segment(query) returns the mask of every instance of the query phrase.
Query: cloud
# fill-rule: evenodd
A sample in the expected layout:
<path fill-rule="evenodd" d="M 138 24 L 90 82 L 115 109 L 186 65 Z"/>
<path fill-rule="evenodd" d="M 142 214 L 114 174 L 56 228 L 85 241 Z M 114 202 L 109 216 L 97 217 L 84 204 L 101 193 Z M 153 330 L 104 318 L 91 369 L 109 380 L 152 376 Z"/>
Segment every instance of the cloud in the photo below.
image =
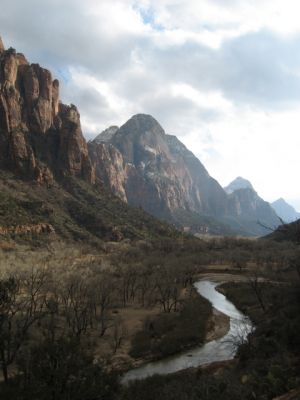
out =
<path fill-rule="evenodd" d="M 211 174 L 225 184 L 237 175 L 243 175 L 251 180 L 259 192 L 269 199 L 286 195 L 297 200 L 296 173 L 300 166 L 298 154 L 299 144 L 297 129 L 300 124 L 300 28 L 298 19 L 300 4 L 295 0 L 113 0 L 42 0 L 21 1 L 1 0 L 0 26 L 5 44 L 25 53 L 31 62 L 37 62 L 50 69 L 61 82 L 61 97 L 64 102 L 76 104 L 80 111 L 84 133 L 89 138 L 112 124 L 120 125 L 137 112 L 150 113 L 159 120 L 167 132 L 178 135 L 202 160 Z"/>
<path fill-rule="evenodd" d="M 298 36 L 284 37 L 266 30 L 251 31 L 241 34 L 236 30 L 236 36 L 228 39 L 225 33 L 224 40 L 218 48 L 213 48 L 197 39 L 198 34 L 231 30 L 232 24 L 243 25 L 245 9 L 252 15 L 254 8 L 243 1 L 226 1 L 226 10 L 220 2 L 172 1 L 152 2 L 146 1 L 138 7 L 134 1 L 118 1 L 114 2 L 89 0 L 85 2 L 66 0 L 63 4 L 57 0 L 46 0 L 42 2 L 31 0 L 16 6 L 16 2 L 2 0 L 4 10 L 0 17 L 0 25 L 5 33 L 4 37 L 16 47 L 25 51 L 32 61 L 40 61 L 60 76 L 62 71 L 66 72 L 73 68 L 82 68 L 88 74 L 115 87 L 116 94 L 134 98 L 140 103 L 145 95 L 157 90 L 158 86 L 167 86 L 174 82 L 186 83 L 204 92 L 219 90 L 231 101 L 264 107 L 275 107 L 299 100 L 300 88 L 300 42 Z M 262 0 L 262 15 L 270 10 L 270 2 Z M 195 24 L 199 22 L 201 15 L 204 21 L 200 28 L 191 31 Z M 156 20 L 167 28 L 161 31 L 156 28 Z M 273 26 L 267 17 L 265 25 L 269 28 Z M 262 28 L 263 24 L 256 23 L 256 28 Z M 233 14 L 229 10 L 240 11 Z M 13 27 L 10 21 L 14 21 Z"/>
<path fill-rule="evenodd" d="M 164 48 L 153 48 L 145 49 L 143 56 L 143 64 L 150 72 L 155 71 L 165 83 L 170 81 L 183 82 L 205 92 L 216 90 L 221 90 L 225 96 L 232 101 L 268 108 L 283 106 L 288 103 L 300 100 L 300 45 L 299 36 L 287 39 L 282 39 L 269 32 L 262 31 L 241 36 L 227 41 L 217 50 L 206 47 L 190 40 L 181 45 Z"/>

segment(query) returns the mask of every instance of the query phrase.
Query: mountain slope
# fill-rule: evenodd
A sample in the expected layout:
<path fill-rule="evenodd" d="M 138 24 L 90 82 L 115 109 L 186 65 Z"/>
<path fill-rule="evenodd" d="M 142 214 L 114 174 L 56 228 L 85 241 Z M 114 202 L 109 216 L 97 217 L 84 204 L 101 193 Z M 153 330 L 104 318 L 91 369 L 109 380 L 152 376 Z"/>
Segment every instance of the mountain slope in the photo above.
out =
<path fill-rule="evenodd" d="M 289 204 L 282 198 L 281 198 L 270 204 L 280 218 L 285 222 L 292 222 L 300 218 L 300 213 L 299 213 Z"/>
<path fill-rule="evenodd" d="M 134 116 L 128 121 L 111 136 L 107 137 L 106 132 L 99 135 L 89 146 L 90 155 L 93 161 L 97 166 L 97 161 L 93 154 L 100 151 L 100 146 L 107 149 L 110 144 L 116 149 L 114 156 L 119 159 L 119 176 L 125 176 L 120 185 L 111 185 L 116 194 L 124 191 L 119 188 L 124 187 L 128 203 L 142 208 L 156 216 L 174 222 L 174 215 L 179 210 L 217 217 L 226 213 L 227 203 L 227 196 L 217 181 L 211 178 L 202 164 L 175 136 L 167 135 L 157 121 L 150 115 L 139 114 Z M 122 164 L 120 155 L 124 158 Z"/>
<path fill-rule="evenodd" d="M 300 219 L 297 220 L 288 224 L 283 224 L 279 226 L 276 230 L 263 238 L 264 239 L 269 239 L 274 240 L 280 242 L 284 241 L 288 241 L 293 242 L 299 245 L 300 243 Z"/>
<path fill-rule="evenodd" d="M 0 171 L 0 240 L 12 238 L 18 240 L 38 240 L 41 235 L 35 235 L 36 228 L 31 233 L 31 228 L 42 226 L 41 233 L 45 241 L 51 235 L 51 239 L 60 238 L 69 241 L 78 241 L 91 244 L 100 244 L 104 241 L 119 241 L 126 238 L 133 239 L 142 239 L 175 237 L 179 234 L 170 226 L 158 220 L 141 210 L 129 206 L 103 188 L 92 186 L 80 179 L 72 177 L 67 177 L 59 184 L 55 183 L 51 187 L 20 179 L 10 172 Z"/>
<path fill-rule="evenodd" d="M 90 161 L 88 155 L 87 145 L 81 131 L 79 112 L 74 105 L 69 106 L 62 104 L 59 100 L 59 81 L 52 79 L 51 73 L 37 64 L 29 64 L 23 54 L 17 53 L 14 49 L 2 50 L 0 56 L 0 167 L 9 169 L 28 179 L 34 179 L 39 182 L 51 185 L 55 177 L 70 175 L 83 178 L 91 183 L 94 179 Z"/>
<path fill-rule="evenodd" d="M 236 179 L 232 181 L 229 185 L 224 188 L 227 194 L 230 194 L 237 190 L 242 189 L 250 189 L 254 190 L 252 185 L 251 182 L 241 177 L 237 177 Z"/>
<path fill-rule="evenodd" d="M 167 135 L 159 124 L 153 117 L 143 114 L 136 115 L 119 128 L 115 126 L 109 128 L 95 139 L 87 144 L 82 134 L 79 113 L 74 105 L 66 106 L 59 101 L 59 82 L 51 77 L 51 73 L 37 64 L 30 64 L 23 55 L 12 49 L 5 50 L 1 44 L 0 54 L 0 170 L 7 171 L 15 176 L 49 190 L 49 194 L 58 187 L 69 194 L 61 195 L 67 199 L 70 195 L 74 196 L 70 182 L 74 180 L 74 187 L 85 185 L 85 191 L 95 191 L 92 197 L 83 198 L 83 203 L 79 206 L 76 199 L 76 206 L 67 209 L 73 221 L 80 224 L 85 224 L 82 212 L 90 222 L 88 231 L 99 237 L 101 229 L 97 232 L 96 225 L 102 223 L 95 214 L 95 209 L 101 218 L 102 212 L 93 200 L 99 191 L 104 193 L 109 192 L 121 199 L 123 205 L 116 208 L 122 213 L 127 207 L 125 203 L 145 210 L 156 217 L 170 222 L 187 231 L 219 234 L 233 232 L 243 234 L 260 234 L 261 230 L 257 228 L 257 222 L 264 210 L 268 211 L 267 207 L 251 207 L 251 202 L 257 204 L 258 200 L 252 196 L 237 196 L 234 191 L 229 197 L 218 182 L 210 176 L 202 164 L 175 136 Z M 86 209 L 88 204 L 87 198 L 93 203 L 91 214 Z M 269 219 L 265 218 L 261 222 L 269 224 Z M 105 223 L 110 231 L 109 218 Z M 113 215 L 112 222 L 119 217 Z M 65 209 L 65 204 L 58 202 Z M 36 194 L 38 186 L 33 189 Z M 99 197 L 99 205 L 103 203 Z M 140 218 L 148 218 L 145 214 Z M 108 235 L 103 231 L 104 238 Z"/>
<path fill-rule="evenodd" d="M 119 240 L 127 238 L 163 237 L 177 235 L 173 228 L 157 220 L 140 209 L 133 209 L 109 192 L 103 182 L 103 172 L 93 166 L 88 153 L 88 146 L 82 134 L 79 113 L 74 105 L 66 106 L 59 101 L 59 82 L 51 77 L 51 73 L 37 64 L 29 64 L 24 55 L 12 49 L 5 50 L 1 40 L 0 53 L 0 239 L 25 235 L 45 234 L 46 236 L 53 233 L 58 237 L 71 240 L 83 240 L 91 243 L 106 240 Z M 114 149 L 111 151 L 111 165 L 117 165 L 114 155 Z M 103 157 L 109 160 L 109 154 L 105 153 Z M 117 170 L 114 178 L 119 179 Z M 113 182 L 113 174 L 108 179 Z"/>
<path fill-rule="evenodd" d="M 225 188 L 229 197 L 229 214 L 235 216 L 236 222 L 239 224 L 252 235 L 264 235 L 268 233 L 269 229 L 275 229 L 280 224 L 280 220 L 270 204 L 262 199 L 257 193 L 250 182 L 244 178 L 238 177 Z"/>
<path fill-rule="evenodd" d="M 258 235 L 266 234 L 267 230 L 263 226 L 275 228 L 280 222 L 274 211 L 267 202 L 260 198 L 254 190 L 250 182 L 240 177 L 234 180 L 225 190 L 212 178 L 199 160 L 174 136 L 166 134 L 157 121 L 150 115 L 139 114 L 134 116 L 120 128 L 112 127 L 105 131 L 89 144 L 89 153 L 97 172 L 114 193 L 130 204 L 141 207 L 157 217 L 170 221 L 178 226 L 193 232 L 203 233 L 226 234 L 230 232 L 235 234 Z M 107 163 L 103 155 L 105 152 L 109 154 Z"/>

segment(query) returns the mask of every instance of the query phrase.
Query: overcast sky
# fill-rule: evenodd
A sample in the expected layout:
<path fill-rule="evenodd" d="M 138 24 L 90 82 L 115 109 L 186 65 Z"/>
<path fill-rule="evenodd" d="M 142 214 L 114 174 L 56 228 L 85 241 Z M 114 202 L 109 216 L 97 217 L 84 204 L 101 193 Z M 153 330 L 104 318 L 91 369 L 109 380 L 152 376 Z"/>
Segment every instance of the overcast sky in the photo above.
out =
<path fill-rule="evenodd" d="M 110 125 L 121 125 L 133 115 L 139 113 L 150 113 L 159 121 L 167 133 L 174 134 L 201 160 L 212 176 L 225 186 L 238 175 L 249 179 L 259 194 L 269 202 L 283 196 L 300 211 L 299 173 L 300 169 L 300 0 L 65 0 L 0 0 L 0 33 L 7 48 L 11 46 L 24 53 L 30 61 L 49 68 L 61 84 L 61 98 L 63 102 L 76 104 L 80 111 L 84 134 L 88 140 Z"/>

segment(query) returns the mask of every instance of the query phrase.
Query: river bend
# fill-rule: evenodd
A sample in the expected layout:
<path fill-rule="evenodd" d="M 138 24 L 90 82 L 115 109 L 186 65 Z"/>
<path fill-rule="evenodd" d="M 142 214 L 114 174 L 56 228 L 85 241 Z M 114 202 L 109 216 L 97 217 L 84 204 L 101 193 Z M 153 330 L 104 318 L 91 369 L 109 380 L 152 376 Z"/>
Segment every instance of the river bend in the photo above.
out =
<path fill-rule="evenodd" d="M 123 384 L 130 381 L 143 379 L 156 374 L 168 374 L 189 368 L 212 363 L 232 359 L 236 353 L 238 344 L 245 340 L 252 329 L 251 321 L 242 313 L 222 294 L 216 290 L 217 283 L 207 280 L 195 282 L 194 285 L 199 294 L 209 300 L 214 308 L 229 316 L 230 320 L 230 328 L 227 334 L 219 339 L 210 341 L 205 344 L 159 361 L 150 362 L 145 364 L 140 367 L 130 370 L 124 374 L 121 380 Z"/>

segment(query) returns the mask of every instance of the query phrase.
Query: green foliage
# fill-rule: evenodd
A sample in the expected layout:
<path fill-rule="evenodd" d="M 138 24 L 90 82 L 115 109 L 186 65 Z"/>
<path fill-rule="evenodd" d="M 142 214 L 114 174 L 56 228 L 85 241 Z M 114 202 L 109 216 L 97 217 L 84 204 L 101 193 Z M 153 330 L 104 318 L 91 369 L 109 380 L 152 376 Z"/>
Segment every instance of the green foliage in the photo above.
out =
<path fill-rule="evenodd" d="M 5 192 L 0 192 L 0 224 L 3 226 L 16 225 L 21 224 L 25 224 L 30 223 L 31 219 L 28 213 L 20 203 L 17 199 Z"/>
<path fill-rule="evenodd" d="M 99 244 L 103 241 L 118 241 L 124 238 L 135 239 L 144 239 L 172 237 L 178 237 L 179 233 L 165 223 L 159 221 L 143 211 L 129 206 L 108 192 L 104 188 L 94 187 L 81 180 L 73 178 L 66 178 L 61 182 L 50 187 L 41 186 L 17 179 L 11 173 L 0 171 L 0 226 L 6 227 L 39 223 L 48 223 L 53 226 L 58 236 L 70 241 L 81 241 L 92 244 Z M 27 238 L 14 238 L 21 241 Z M 28 242 L 35 238 L 27 237 Z"/>

